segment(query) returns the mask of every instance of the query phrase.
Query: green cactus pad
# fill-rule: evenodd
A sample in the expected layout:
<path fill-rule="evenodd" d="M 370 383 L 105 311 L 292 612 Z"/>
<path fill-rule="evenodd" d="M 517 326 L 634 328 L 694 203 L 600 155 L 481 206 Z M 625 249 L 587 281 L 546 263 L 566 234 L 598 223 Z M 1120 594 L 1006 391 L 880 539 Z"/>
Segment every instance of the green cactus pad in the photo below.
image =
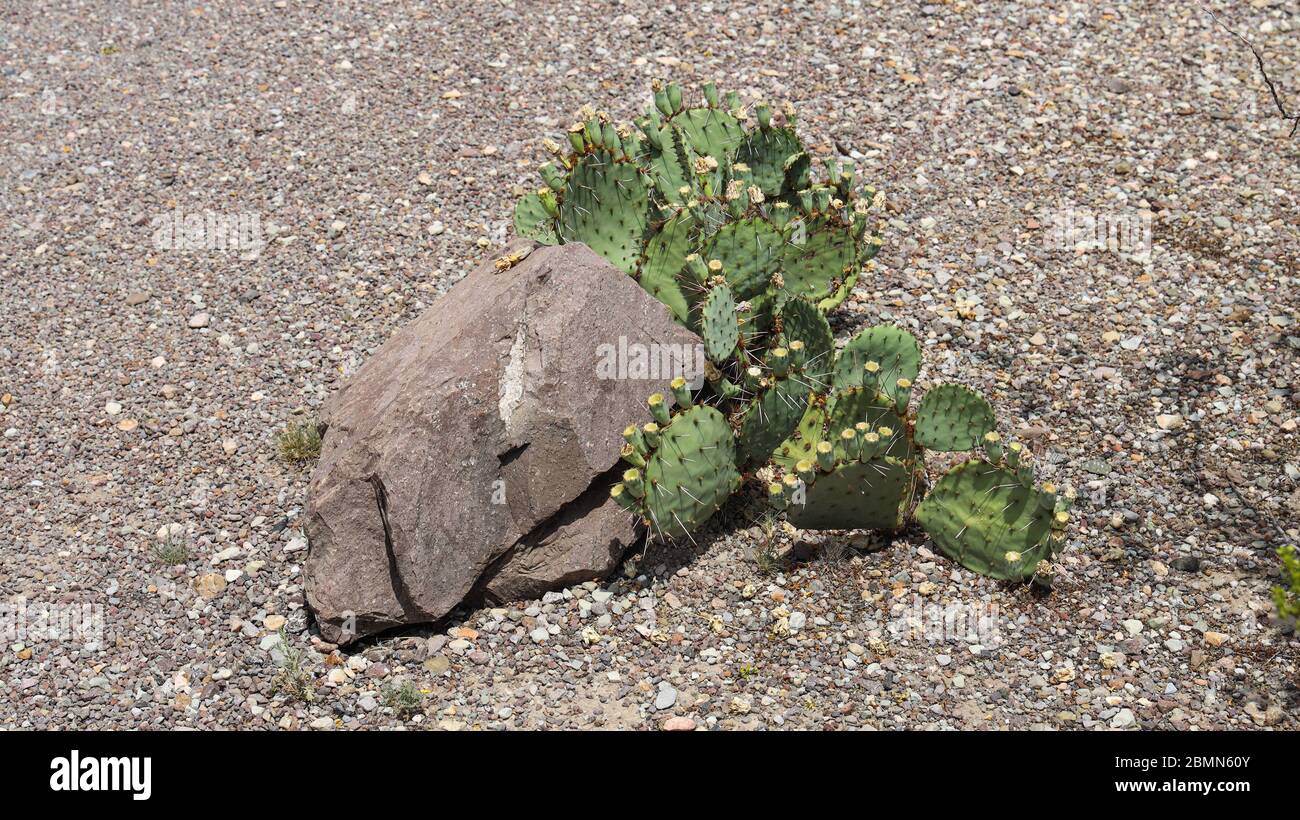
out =
<path fill-rule="evenodd" d="M 779 379 L 762 391 L 751 401 L 741 418 L 737 435 L 740 460 L 741 465 L 767 460 L 796 429 L 806 410 L 810 391 L 808 383 L 796 374 L 789 377 Z"/>
<path fill-rule="evenodd" d="M 676 538 L 695 530 L 716 512 L 741 482 L 735 466 L 735 451 L 732 431 L 724 416 L 713 408 L 698 404 L 673 417 L 670 424 L 660 432 L 660 442 L 646 462 L 644 510 L 653 531 L 663 537 Z"/>
<path fill-rule="evenodd" d="M 984 435 L 997 425 L 993 408 L 979 393 L 960 385 L 942 384 L 928 391 L 922 399 L 916 414 L 915 435 L 917 443 L 929 449 L 950 452 L 972 450 L 980 444 Z"/>
<path fill-rule="evenodd" d="M 768 288 L 772 274 L 779 269 L 785 238 L 770 222 L 760 218 L 750 218 L 724 224 L 711 236 L 700 252 L 705 260 L 720 260 L 728 282 L 736 298 L 742 300 L 752 299 Z"/>
<path fill-rule="evenodd" d="M 787 515 L 791 524 L 804 529 L 878 529 L 895 530 L 901 527 L 909 509 L 918 479 L 917 472 L 898 459 L 886 458 L 860 462 L 840 462 L 828 473 L 817 475 L 815 482 L 805 490 L 805 505 L 790 505 Z"/>
<path fill-rule="evenodd" d="M 658 133 L 659 149 L 652 151 L 649 157 L 648 170 L 662 199 L 666 202 L 677 205 L 683 204 L 693 198 L 697 190 L 695 177 L 692 167 L 695 156 L 688 146 L 680 129 L 670 125 L 661 128 Z M 647 127 L 656 127 L 651 123 Z M 687 193 L 681 192 L 684 187 Z"/>
<path fill-rule="evenodd" d="M 886 445 L 882 445 L 881 455 L 909 461 L 916 457 L 917 450 L 906 434 L 907 423 L 896 411 L 892 402 L 880 394 L 859 387 L 835 392 L 828 403 L 827 420 L 822 439 L 834 442 L 837 435 L 844 429 L 853 427 L 860 422 L 865 422 L 873 431 L 883 427 L 893 430 L 894 436 Z"/>
<path fill-rule="evenodd" d="M 781 267 L 785 291 L 792 296 L 801 296 L 814 302 L 824 313 L 841 304 L 852 288 L 857 276 L 856 249 L 850 227 L 840 224 L 837 218 L 823 216 L 815 216 L 787 225 L 788 241 L 782 246 Z"/>
<path fill-rule="evenodd" d="M 737 323 L 736 304 L 730 289 L 725 284 L 712 287 L 702 304 L 700 326 L 706 354 L 713 363 L 722 363 L 729 359 L 736 351 L 739 340 L 739 327 Z"/>
<path fill-rule="evenodd" d="M 776 197 L 807 186 L 807 164 L 803 163 L 802 176 L 796 168 L 791 187 L 787 187 L 787 163 L 799 164 L 797 156 L 804 153 L 802 145 L 793 130 L 788 128 L 758 128 L 745 135 L 736 149 L 735 161 L 750 166 L 753 182 L 769 197 Z"/>
<path fill-rule="evenodd" d="M 1003 580 L 1031 579 L 1040 560 L 1051 557 L 1050 536 L 1053 513 L 1050 507 L 1040 502 L 1040 492 L 1021 483 L 1013 472 L 994 466 L 983 460 L 971 460 L 958 465 L 940 479 L 916 511 L 916 518 L 944 554 L 976 573 Z"/>
<path fill-rule="evenodd" d="M 710 156 L 720 160 L 731 155 L 744 136 L 744 132 L 735 116 L 720 109 L 708 108 L 684 109 L 672 119 L 673 124 L 679 126 L 691 148 L 700 156 Z"/>
<path fill-rule="evenodd" d="M 545 245 L 552 245 L 558 242 L 554 221 L 546 211 L 538 194 L 534 192 L 526 195 L 520 199 L 516 206 L 514 214 L 514 229 L 517 236 L 532 239 Z"/>
<path fill-rule="evenodd" d="M 863 365 L 870 360 L 880 364 L 879 389 L 892 399 L 897 395 L 896 380 L 903 377 L 914 382 L 920 370 L 921 360 L 920 348 L 915 338 L 905 330 L 889 325 L 881 325 L 864 330 L 852 339 L 841 351 L 833 381 L 837 389 L 863 385 Z"/>
<path fill-rule="evenodd" d="M 558 236 L 565 242 L 582 242 L 616 266 L 628 273 L 634 273 L 641 256 L 648 223 L 649 195 L 646 181 L 638 166 L 630 162 L 616 160 L 609 151 L 596 150 L 579 158 L 568 177 L 560 207 Z"/>
<path fill-rule="evenodd" d="M 685 258 L 690 252 L 694 219 L 688 211 L 682 211 L 664 222 L 662 226 L 646 245 L 638 276 L 641 286 L 669 308 L 678 324 L 689 325 L 689 302 L 680 285 L 678 275 L 685 263 Z"/>
<path fill-rule="evenodd" d="M 782 333 L 787 343 L 797 340 L 804 342 L 806 350 L 806 363 L 803 368 L 805 376 L 815 391 L 824 392 L 829 388 L 834 367 L 834 338 L 826 319 L 811 302 L 801 299 L 789 299 L 781 307 Z"/>
<path fill-rule="evenodd" d="M 826 417 L 824 408 L 815 395 L 812 395 L 794 432 L 776 448 L 771 457 L 772 461 L 788 471 L 793 470 L 796 463 L 802 460 L 814 460 L 816 444 L 823 439 Z"/>

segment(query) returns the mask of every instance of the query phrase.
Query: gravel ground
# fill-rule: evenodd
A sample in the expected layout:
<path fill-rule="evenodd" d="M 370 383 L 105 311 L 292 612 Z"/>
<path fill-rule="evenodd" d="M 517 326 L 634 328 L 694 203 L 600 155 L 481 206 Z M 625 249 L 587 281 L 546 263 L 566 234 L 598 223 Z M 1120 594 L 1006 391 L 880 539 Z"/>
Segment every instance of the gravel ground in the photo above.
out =
<path fill-rule="evenodd" d="M 621 728 L 1211 728 L 1300 727 L 1297 640 L 1269 619 L 1276 546 L 1297 536 L 1299 139 L 1274 112 L 1249 52 L 1188 3 L 752 3 L 580 5 L 531 3 L 133 3 L 7 3 L 0 32 L 0 200 L 7 237 L 0 245 L 0 502 L 0 595 L 35 605 L 102 605 L 103 641 L 7 641 L 0 656 L 0 727 Z M 979 579 L 933 553 L 923 534 L 808 538 L 756 523 L 758 505 L 739 500 L 691 546 L 653 546 L 616 581 L 455 616 L 448 624 L 377 638 L 344 655 L 310 637 L 303 608 L 301 519 L 308 471 L 277 459 L 273 433 L 313 409 L 388 336 L 504 239 L 514 196 L 535 184 L 541 136 L 558 132 L 583 102 L 629 117 L 644 106 L 650 78 L 672 75 L 690 86 L 710 78 L 753 99 L 792 100 L 818 153 L 848 152 L 886 195 L 889 221 L 877 267 L 836 317 L 840 337 L 877 320 L 906 324 L 924 341 L 923 384 L 956 378 L 986 392 L 1006 429 L 1032 444 L 1048 477 L 1080 488 L 1078 523 L 1052 595 Z M 1213 6 L 1259 47 L 1290 105 L 1300 109 L 1297 5 L 1260 0 Z M 252 214 L 269 242 L 262 250 L 158 248 L 155 219 L 174 213 Z M 1051 220 L 1062 213 L 1151 217 L 1151 255 L 1054 246 Z M 160 527 L 187 557 L 157 554 Z"/>

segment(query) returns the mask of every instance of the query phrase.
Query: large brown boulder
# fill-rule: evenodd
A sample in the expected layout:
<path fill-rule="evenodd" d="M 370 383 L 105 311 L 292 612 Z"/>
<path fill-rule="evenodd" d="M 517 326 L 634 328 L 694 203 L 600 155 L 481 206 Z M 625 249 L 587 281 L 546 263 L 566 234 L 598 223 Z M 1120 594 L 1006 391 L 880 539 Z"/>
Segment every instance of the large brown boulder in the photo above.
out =
<path fill-rule="evenodd" d="M 390 627 L 437 620 L 466 599 L 513 600 L 608 574 L 636 536 L 631 518 L 609 499 L 608 490 L 623 469 L 617 458 L 625 425 L 648 420 L 643 401 L 676 375 L 660 365 L 669 359 L 696 374 L 699 339 L 673 322 L 667 308 L 582 244 L 542 247 L 519 241 L 505 255 L 528 254 L 504 271 L 490 261 L 470 273 L 420 317 L 394 335 L 325 406 L 321 420 L 327 425 L 322 455 L 311 480 L 306 529 L 310 545 L 305 570 L 306 596 L 326 640 L 344 643 Z"/>

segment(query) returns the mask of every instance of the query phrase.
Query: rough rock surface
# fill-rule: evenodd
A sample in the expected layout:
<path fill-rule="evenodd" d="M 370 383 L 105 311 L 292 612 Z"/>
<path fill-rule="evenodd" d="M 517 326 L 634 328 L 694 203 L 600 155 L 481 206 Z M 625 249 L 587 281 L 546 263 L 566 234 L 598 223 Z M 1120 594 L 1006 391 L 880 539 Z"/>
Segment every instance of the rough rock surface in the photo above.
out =
<path fill-rule="evenodd" d="M 656 372 L 657 378 L 598 378 L 628 374 L 598 368 L 620 344 L 685 353 L 676 360 L 691 364 L 697 337 L 674 324 L 665 308 L 582 244 L 548 248 L 517 242 L 505 255 L 529 254 L 504 272 L 489 262 L 476 269 L 419 318 L 395 334 L 327 404 L 321 419 L 327 426 L 322 457 L 312 477 L 306 530 L 311 547 L 306 566 L 306 595 L 327 640 L 344 642 L 394 626 L 438 620 L 467 598 L 516 599 L 607 574 L 636 535 L 631 521 L 607 496 L 616 478 L 622 427 L 645 416 L 644 398 L 665 386 L 672 373 Z"/>

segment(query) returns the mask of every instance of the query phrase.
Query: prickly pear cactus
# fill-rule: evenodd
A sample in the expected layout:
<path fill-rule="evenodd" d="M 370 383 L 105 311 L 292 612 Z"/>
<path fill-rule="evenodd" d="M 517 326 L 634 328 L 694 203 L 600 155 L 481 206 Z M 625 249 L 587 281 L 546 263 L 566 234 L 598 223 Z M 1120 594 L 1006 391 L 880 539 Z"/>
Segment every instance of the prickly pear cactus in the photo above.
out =
<path fill-rule="evenodd" d="M 636 271 L 644 249 L 649 218 L 649 188 L 641 168 L 629 158 L 620 158 L 611 151 L 597 149 L 582 156 L 571 170 L 559 208 L 557 236 L 564 242 L 582 242 L 628 274 Z"/>
<path fill-rule="evenodd" d="M 550 245 L 558 242 L 554 220 L 559 211 L 553 193 L 548 187 L 526 195 L 517 204 L 514 216 L 515 233 L 522 237 L 533 239 L 542 244 Z"/>
<path fill-rule="evenodd" d="M 807 186 L 808 159 L 801 143 L 792 127 L 773 127 L 771 119 L 771 113 L 767 106 L 760 104 L 756 109 L 759 127 L 744 136 L 736 151 L 736 161 L 747 165 L 751 170 L 753 183 L 768 197 L 776 197 L 793 193 Z"/>
<path fill-rule="evenodd" d="M 715 409 L 702 405 L 692 405 L 669 417 L 664 396 L 655 393 L 648 401 L 654 420 L 640 428 L 629 427 L 625 434 L 624 459 L 632 466 L 623 474 L 623 481 L 611 488 L 611 496 L 623 507 L 638 514 L 652 531 L 662 537 L 674 538 L 687 535 L 711 517 L 738 487 L 741 480 L 735 466 L 734 440 L 726 419 Z"/>
<path fill-rule="evenodd" d="M 770 287 L 771 276 L 779 271 L 782 250 L 787 239 L 783 232 L 761 217 L 736 220 L 723 225 L 710 237 L 705 240 L 699 253 L 706 259 L 719 261 L 727 274 L 728 282 L 739 299 L 745 300 L 757 297 Z"/>
<path fill-rule="evenodd" d="M 546 141 L 554 159 L 540 168 L 546 186 L 518 201 L 514 216 L 515 232 L 543 243 L 583 242 L 634 278 L 704 341 L 706 388 L 694 396 L 681 378 L 672 382 L 672 399 L 657 394 L 648 401 L 653 422 L 625 430 L 622 457 L 630 466 L 610 495 L 661 538 L 686 537 L 714 514 L 742 482 L 741 469 L 765 482 L 765 496 L 795 526 L 812 529 L 900 529 L 914 516 L 944 553 L 975 572 L 1007 579 L 1045 579 L 1062 544 L 1070 496 L 1047 484 L 1035 487 L 1031 454 L 1020 444 L 1001 442 L 992 406 L 974 390 L 953 383 L 931 387 L 913 408 L 914 383 L 921 372 L 921 349 L 913 335 L 889 325 L 864 329 L 837 351 L 826 315 L 848 297 L 880 247 L 876 191 L 859 185 L 853 165 L 832 159 L 815 168 L 797 133 L 793 109 L 778 121 L 766 104 L 748 108 L 735 93 L 722 96 L 712 84 L 702 86 L 703 101 L 688 101 L 681 85 L 655 82 L 651 104 L 632 126 L 616 126 L 608 115 L 587 108 L 566 135 L 567 147 Z M 961 463 L 942 477 L 924 500 L 927 451 L 970 452 L 982 448 L 983 457 Z"/>
<path fill-rule="evenodd" d="M 883 325 L 866 329 L 854 337 L 843 349 L 836 363 L 834 383 L 840 389 L 868 384 L 894 399 L 897 391 L 898 379 L 916 380 L 921 364 L 920 348 L 913 336 L 904 330 L 890 325 Z M 866 367 L 874 361 L 876 367 Z"/>
<path fill-rule="evenodd" d="M 804 297 L 824 313 L 843 302 L 879 246 L 879 238 L 867 230 L 874 190 L 859 196 L 851 166 L 827 163 L 825 180 L 814 181 L 809 156 L 795 132 L 793 109 L 787 109 L 784 125 L 775 123 L 767 106 L 754 108 L 756 126 L 745 130 L 751 115 L 734 93 L 722 100 L 713 84 L 703 85 L 703 105 L 689 105 L 679 84 L 655 83 L 652 106 L 631 126 L 616 127 L 607 115 L 586 108 L 567 134 L 568 151 L 550 140 L 546 146 L 556 157 L 540 169 L 548 187 L 522 198 L 515 209 L 515 232 L 545 243 L 581 241 L 631 275 L 671 309 L 678 321 L 690 326 L 693 301 L 689 283 L 681 280 L 689 254 L 720 263 L 737 301 L 755 301 L 753 325 L 763 331 L 786 298 Z"/>
<path fill-rule="evenodd" d="M 993 408 L 981 395 L 961 385 L 945 384 L 933 388 L 925 394 L 917 411 L 915 433 L 917 443 L 928 449 L 951 452 L 972 450 L 979 446 L 986 434 L 994 430 L 996 423 Z"/>
<path fill-rule="evenodd" d="M 795 526 L 811 529 L 898 528 L 904 525 L 924 481 L 924 451 L 972 451 L 982 446 L 989 460 L 968 461 L 951 470 L 916 508 L 915 516 L 945 553 L 969 569 L 997 578 L 1043 580 L 1049 573 L 1039 562 L 1059 552 L 1068 503 L 1050 484 L 1035 489 L 1030 455 L 1018 442 L 1003 447 L 991 405 L 976 392 L 960 385 L 939 385 L 926 393 L 914 415 L 910 411 L 912 380 L 920 371 L 919 347 L 909 333 L 891 326 L 865 330 L 846 346 L 835 363 L 832 388 L 827 395 L 813 395 L 794 433 L 773 452 L 772 467 L 780 478 L 767 495 Z"/>
<path fill-rule="evenodd" d="M 709 291 L 703 303 L 700 325 L 700 331 L 708 358 L 715 363 L 724 362 L 735 354 L 740 338 L 736 303 L 727 284 L 718 284 Z"/>
<path fill-rule="evenodd" d="M 782 305 L 780 311 L 780 334 L 786 346 L 796 341 L 801 343 L 803 351 L 800 369 L 809 385 L 815 391 L 825 392 L 831 383 L 835 357 L 834 338 L 826 319 L 811 302 L 801 299 L 790 299 Z"/>
<path fill-rule="evenodd" d="M 1064 542 L 1064 529 L 1068 521 L 1067 503 L 1050 483 L 1036 488 L 1015 471 L 976 458 L 957 466 L 941 479 L 917 508 L 916 518 L 944 554 L 974 572 L 1002 580 L 1025 580 L 1050 575 L 1050 559 L 1059 552 Z"/>
<path fill-rule="evenodd" d="M 803 498 L 793 497 L 788 507 L 788 519 L 796 526 L 807 529 L 881 529 L 893 531 L 903 526 L 921 474 L 914 466 L 898 459 L 874 455 L 864 458 L 833 446 L 829 469 L 823 470 L 820 464 L 815 464 L 804 484 Z M 863 442 L 869 453 L 875 444 Z"/>
<path fill-rule="evenodd" d="M 803 416 L 811 390 L 807 381 L 799 372 L 791 372 L 787 363 L 776 365 L 786 371 L 782 375 L 770 374 L 762 380 L 741 416 L 737 434 L 740 463 L 744 465 L 767 460 L 781 443 L 792 434 Z M 769 354 L 768 362 L 789 358 L 789 351 L 780 347 Z"/>

